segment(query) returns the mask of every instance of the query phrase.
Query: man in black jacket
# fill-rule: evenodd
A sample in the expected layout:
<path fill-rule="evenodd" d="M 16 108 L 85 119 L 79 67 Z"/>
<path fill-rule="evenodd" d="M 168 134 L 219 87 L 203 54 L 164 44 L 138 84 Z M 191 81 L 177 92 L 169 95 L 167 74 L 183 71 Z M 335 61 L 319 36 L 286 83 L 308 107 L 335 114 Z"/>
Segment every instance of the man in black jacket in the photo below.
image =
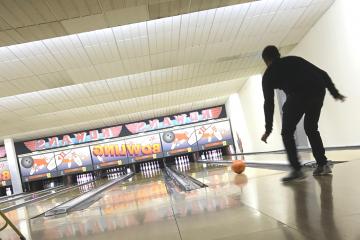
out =
<path fill-rule="evenodd" d="M 274 89 L 282 89 L 286 94 L 286 101 L 283 106 L 282 127 L 282 136 L 288 159 L 293 169 L 290 174 L 282 179 L 283 182 L 304 178 L 305 176 L 301 170 L 301 165 L 299 161 L 294 136 L 296 126 L 304 114 L 304 128 L 309 140 L 317 166 L 313 173 L 314 176 L 326 175 L 331 173 L 331 168 L 329 167 L 321 137 L 318 128 L 318 123 L 322 106 L 327 88 L 333 97 L 337 100 L 345 101 L 345 97 L 339 93 L 327 73 L 304 59 L 300 57 L 290 56 L 281 58 L 278 49 L 274 46 L 267 46 L 262 53 L 262 57 L 267 67 L 262 80 L 262 85 L 264 97 L 264 109 L 266 125 L 266 130 L 261 139 L 265 143 L 272 130 L 274 107 Z"/>

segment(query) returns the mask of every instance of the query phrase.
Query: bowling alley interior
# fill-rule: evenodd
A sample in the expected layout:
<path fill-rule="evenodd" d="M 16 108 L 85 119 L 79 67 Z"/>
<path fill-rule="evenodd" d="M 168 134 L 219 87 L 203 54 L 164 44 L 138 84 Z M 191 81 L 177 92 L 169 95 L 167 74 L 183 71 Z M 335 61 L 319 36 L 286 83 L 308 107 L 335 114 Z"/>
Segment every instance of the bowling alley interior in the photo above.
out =
<path fill-rule="evenodd" d="M 167 240 L 256 240 L 265 239 L 288 240 L 356 240 L 360 239 L 360 143 L 360 59 L 359 1 L 353 0 L 0 0 L 0 240 L 86 239 Z M 300 79 L 312 84 L 320 78 L 327 94 L 316 93 L 310 97 L 321 101 L 314 129 L 322 145 L 316 144 L 309 130 L 310 112 L 304 109 L 289 134 L 285 131 L 296 94 L 290 91 L 299 77 L 299 68 L 278 67 L 279 74 L 275 76 L 274 69 L 287 59 L 300 59 L 330 77 Z M 267 46 L 274 46 L 281 55 L 269 62 L 265 50 Z M 271 89 L 270 105 L 266 88 L 270 77 L 280 82 Z M 298 108 L 310 109 L 316 105 L 306 105 L 310 100 L 304 97 Z M 328 159 L 324 166 L 319 161 L 320 149 L 326 149 L 321 154 Z M 300 75 L 309 77 L 312 72 L 305 70 Z M 282 81 L 287 81 L 290 88 L 281 87 Z M 294 164 L 294 156 L 299 158 L 298 165 Z"/>

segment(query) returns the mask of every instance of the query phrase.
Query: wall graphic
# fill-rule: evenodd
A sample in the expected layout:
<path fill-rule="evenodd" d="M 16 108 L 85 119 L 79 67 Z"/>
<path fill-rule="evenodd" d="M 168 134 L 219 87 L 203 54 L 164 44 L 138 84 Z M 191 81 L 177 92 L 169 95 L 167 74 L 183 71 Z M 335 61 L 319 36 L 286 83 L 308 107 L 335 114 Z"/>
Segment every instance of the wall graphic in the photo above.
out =
<path fill-rule="evenodd" d="M 134 134 L 148 131 L 166 128 L 187 124 L 194 123 L 211 119 L 216 119 L 222 116 L 224 117 L 224 112 L 225 108 L 222 106 L 218 106 L 220 107 L 216 107 L 205 109 L 199 110 L 192 112 L 179 114 L 172 116 L 168 116 L 151 120 L 126 124 L 125 125 L 126 129 L 132 134 Z"/>
<path fill-rule="evenodd" d="M 145 160 L 158 158 L 163 156 L 161 146 L 161 141 L 159 135 L 160 134 L 151 134 L 153 135 L 149 135 L 125 140 L 127 153 L 128 155 L 129 160 L 132 161 Z"/>
<path fill-rule="evenodd" d="M 57 172 L 55 160 L 54 155 L 54 153 L 47 153 L 45 154 L 41 154 L 29 156 L 22 157 L 19 159 L 21 175 L 25 181 L 37 180 L 57 176 Z"/>
<path fill-rule="evenodd" d="M 64 147 L 72 145 L 114 138 L 127 136 L 140 133 L 188 124 L 195 123 L 212 119 L 217 119 L 226 117 L 225 105 L 196 110 L 191 112 L 187 112 L 179 113 L 174 115 L 164 116 L 152 119 L 120 125 L 110 126 L 110 127 L 87 130 L 55 136 L 50 136 L 23 142 L 19 142 L 15 143 L 16 151 L 19 155 L 43 150 Z M 1 147 L 0 149 L 0 155 L 1 153 Z"/>
<path fill-rule="evenodd" d="M 0 160 L 0 187 L 3 186 L 7 186 L 11 185 L 11 177 L 7 160 L 5 158 L 4 160 Z"/>
<path fill-rule="evenodd" d="M 55 151 L 51 153 L 37 154 L 26 156 L 19 156 L 19 163 L 23 181 L 31 181 L 54 177 L 61 175 L 73 174 L 83 172 L 91 171 L 95 169 L 99 169 L 128 164 L 138 161 L 148 160 L 187 153 L 202 150 L 232 145 L 233 141 L 230 123 L 226 120 L 215 122 L 210 121 L 203 125 L 189 127 L 170 129 L 164 129 L 163 132 L 144 135 L 140 134 L 133 138 L 129 138 L 112 142 L 108 140 L 90 146 L 74 148 L 72 147 L 59 151 Z M 5 169 L 3 164 L 0 168 Z"/>
<path fill-rule="evenodd" d="M 90 152 L 89 147 L 84 147 L 80 148 L 72 148 L 56 152 L 55 153 L 56 164 L 60 175 L 70 174 L 73 173 L 84 172 L 93 170 Z"/>
<path fill-rule="evenodd" d="M 115 141 L 117 142 L 112 142 L 95 145 L 94 145 L 90 147 L 92 159 L 93 160 L 94 168 L 97 169 L 113 166 L 127 164 L 128 162 L 127 153 L 126 148 L 125 141 Z"/>
<path fill-rule="evenodd" d="M 194 127 L 190 127 L 192 128 L 187 128 L 167 131 L 160 134 L 164 155 L 167 156 L 181 154 L 189 152 L 197 151 L 198 149 L 197 145 L 196 132 Z"/>
<path fill-rule="evenodd" d="M 195 127 L 196 131 L 196 135 L 198 140 L 198 144 L 199 148 L 203 150 L 206 149 L 229 145 L 233 143 L 230 125 L 228 121 L 222 121 L 224 122 L 219 122 Z"/>
<path fill-rule="evenodd" d="M 75 133 L 51 137 L 40 139 L 28 141 L 23 143 L 26 148 L 31 152 L 35 151 L 48 149 L 62 147 L 82 143 L 101 140 L 120 136 L 122 130 L 122 126 L 114 126 L 108 128 L 98 129 Z M 15 145 L 19 148 L 19 142 Z"/>

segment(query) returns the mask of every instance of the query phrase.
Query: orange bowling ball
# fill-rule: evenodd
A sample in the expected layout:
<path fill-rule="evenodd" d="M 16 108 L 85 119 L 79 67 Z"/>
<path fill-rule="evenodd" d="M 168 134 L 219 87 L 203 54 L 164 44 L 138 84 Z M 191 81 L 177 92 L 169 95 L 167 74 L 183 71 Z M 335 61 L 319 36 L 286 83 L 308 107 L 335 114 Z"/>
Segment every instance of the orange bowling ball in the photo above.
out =
<path fill-rule="evenodd" d="M 231 167 L 233 171 L 234 172 L 238 174 L 241 174 L 245 169 L 246 165 L 244 161 L 240 160 L 236 160 L 232 163 Z"/>

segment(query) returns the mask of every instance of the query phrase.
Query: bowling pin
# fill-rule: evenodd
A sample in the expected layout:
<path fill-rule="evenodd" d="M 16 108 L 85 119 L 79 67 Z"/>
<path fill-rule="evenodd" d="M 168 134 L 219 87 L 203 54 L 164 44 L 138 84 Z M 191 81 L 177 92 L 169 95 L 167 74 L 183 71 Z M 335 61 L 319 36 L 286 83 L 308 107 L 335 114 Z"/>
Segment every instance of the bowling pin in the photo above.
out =
<path fill-rule="evenodd" d="M 171 146 L 171 150 L 175 150 L 174 149 L 176 146 L 176 142 L 174 141 Z"/>
<path fill-rule="evenodd" d="M 217 131 L 219 130 L 214 126 L 212 126 L 212 129 L 215 136 L 218 140 L 222 140 L 223 137 L 222 136 L 220 132 L 221 131 Z"/>
<path fill-rule="evenodd" d="M 195 132 L 194 132 L 192 133 L 191 133 L 190 137 L 189 135 L 187 142 L 188 140 L 188 144 L 192 145 L 196 143 L 196 141 L 197 141 Z"/>
<path fill-rule="evenodd" d="M 148 173 L 147 169 L 144 173 L 144 177 L 147 178 L 148 178 Z"/>
<path fill-rule="evenodd" d="M 11 196 L 12 194 L 11 188 L 6 188 L 6 194 L 7 196 Z"/>
<path fill-rule="evenodd" d="M 30 175 L 33 175 L 35 173 L 36 169 L 35 170 L 36 166 L 33 166 L 30 171 Z"/>
<path fill-rule="evenodd" d="M 49 171 L 51 171 L 56 168 L 56 165 L 55 158 L 51 158 L 46 160 L 47 162 L 49 160 L 47 167 Z"/>
<path fill-rule="evenodd" d="M 74 154 L 73 157 L 73 159 L 78 166 L 82 166 L 82 162 L 79 156 L 80 155 Z"/>

